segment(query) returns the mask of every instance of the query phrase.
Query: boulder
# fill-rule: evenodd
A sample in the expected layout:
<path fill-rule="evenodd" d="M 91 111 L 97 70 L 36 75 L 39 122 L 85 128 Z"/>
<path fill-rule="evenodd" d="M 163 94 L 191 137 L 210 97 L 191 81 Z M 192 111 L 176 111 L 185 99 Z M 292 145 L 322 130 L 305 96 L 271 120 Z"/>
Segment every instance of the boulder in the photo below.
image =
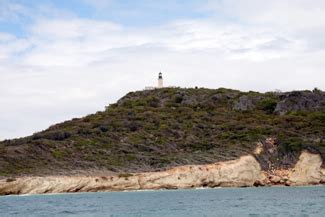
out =
<path fill-rule="evenodd" d="M 270 176 L 270 178 L 269 178 L 271 182 L 275 184 L 279 184 L 281 181 L 282 180 L 281 177 L 274 175 L 275 176 Z"/>
<path fill-rule="evenodd" d="M 244 111 L 251 110 L 255 108 L 255 105 L 253 104 L 253 100 L 249 97 L 245 95 L 246 96 L 241 96 L 238 101 L 238 103 L 237 101 L 233 107 L 233 110 L 240 111 Z"/>

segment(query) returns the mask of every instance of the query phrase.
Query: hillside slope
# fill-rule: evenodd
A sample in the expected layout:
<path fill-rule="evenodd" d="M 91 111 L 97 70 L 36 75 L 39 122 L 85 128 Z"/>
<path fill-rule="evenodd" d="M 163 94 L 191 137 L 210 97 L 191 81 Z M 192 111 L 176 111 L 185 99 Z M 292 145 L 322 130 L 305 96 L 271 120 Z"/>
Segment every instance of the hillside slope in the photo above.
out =
<path fill-rule="evenodd" d="M 52 126 L 48 129 L 25 138 L 3 141 L 0 145 L 0 176 L 64 174 L 101 171 L 110 171 L 120 173 L 155 171 L 180 165 L 195 164 L 204 164 L 235 159 L 248 153 L 252 153 L 258 143 L 277 146 L 277 154 L 271 156 L 263 155 L 258 158 L 263 168 L 268 168 L 271 162 L 277 167 L 286 168 L 294 165 L 302 149 L 307 149 L 312 152 L 319 152 L 325 160 L 325 93 L 318 90 L 310 91 L 299 91 L 284 93 L 271 93 L 243 92 L 226 89 L 196 89 L 164 88 L 154 90 L 133 92 L 128 94 L 116 103 L 109 106 L 104 111 L 78 119 L 74 119 Z"/>

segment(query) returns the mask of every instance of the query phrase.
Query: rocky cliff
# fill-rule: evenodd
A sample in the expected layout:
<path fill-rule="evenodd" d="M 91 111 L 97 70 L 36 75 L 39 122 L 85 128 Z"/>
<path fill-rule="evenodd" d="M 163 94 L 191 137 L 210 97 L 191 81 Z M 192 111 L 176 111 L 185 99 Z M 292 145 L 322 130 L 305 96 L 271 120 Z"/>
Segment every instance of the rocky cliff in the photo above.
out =
<path fill-rule="evenodd" d="M 260 178 L 261 168 L 253 156 L 245 156 L 237 160 L 221 163 L 197 166 L 198 165 L 183 166 L 160 172 L 133 174 L 129 174 L 122 176 L 80 177 L 63 176 L 49 177 L 36 177 L 20 178 L 8 181 L 4 180 L 0 181 L 0 194 L 32 194 L 51 193 L 74 192 L 112 191 L 134 190 L 147 189 L 169 189 L 192 188 L 201 187 L 232 186 L 240 187 L 243 186 L 253 186 L 255 180 Z"/>
<path fill-rule="evenodd" d="M 290 179 L 289 180 L 291 185 L 305 185 L 316 184 L 325 183 L 325 169 L 321 169 L 322 161 L 321 156 L 318 154 L 313 154 L 306 152 L 304 152 L 300 155 L 299 160 L 293 169 L 290 175 Z"/>
<path fill-rule="evenodd" d="M 282 171 L 282 175 L 275 176 L 268 171 L 262 171 L 260 165 L 252 155 L 244 156 L 236 160 L 205 165 L 193 165 L 177 167 L 166 171 L 130 174 L 126 174 L 122 176 L 61 176 L 39 177 L 28 177 L 13 179 L 0 180 L 0 195 L 17 194 L 33 194 L 56 193 L 86 192 L 109 191 L 141 190 L 164 189 L 183 189 L 205 187 L 250 187 L 255 186 L 278 185 L 296 186 L 299 185 L 313 185 L 325 183 L 325 170 L 321 168 L 322 161 L 319 155 L 307 152 L 303 152 L 294 168 L 290 170 Z"/>

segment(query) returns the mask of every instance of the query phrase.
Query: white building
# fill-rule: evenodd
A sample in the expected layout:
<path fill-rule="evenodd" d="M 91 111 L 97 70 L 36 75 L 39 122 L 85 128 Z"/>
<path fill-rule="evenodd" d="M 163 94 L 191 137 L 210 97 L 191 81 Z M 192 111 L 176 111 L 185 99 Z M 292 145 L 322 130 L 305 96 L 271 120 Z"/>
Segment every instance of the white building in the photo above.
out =
<path fill-rule="evenodd" d="M 161 71 L 158 76 L 158 88 L 163 88 L 163 79 Z"/>
<path fill-rule="evenodd" d="M 158 85 L 155 87 L 151 86 L 145 87 L 145 90 L 151 90 L 165 87 L 163 85 L 163 79 L 162 74 L 163 73 L 159 72 L 158 77 Z"/>

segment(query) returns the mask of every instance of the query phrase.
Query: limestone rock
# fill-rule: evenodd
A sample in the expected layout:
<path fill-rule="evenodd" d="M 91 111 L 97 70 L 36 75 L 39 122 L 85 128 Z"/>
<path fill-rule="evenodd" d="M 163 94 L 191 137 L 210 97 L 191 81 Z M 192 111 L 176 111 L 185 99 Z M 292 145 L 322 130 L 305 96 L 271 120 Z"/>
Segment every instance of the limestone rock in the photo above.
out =
<path fill-rule="evenodd" d="M 53 176 L 49 177 L 35 177 L 19 178 L 15 181 L 11 182 L 7 182 L 4 180 L 0 180 L 0 195 L 15 194 L 34 194 L 53 193 L 76 192 L 86 192 L 107 191 L 130 190 L 135 190 L 139 189 L 138 177 L 118 177 L 114 176 L 108 177 L 94 177 L 82 176 L 78 177 L 58 176 Z"/>
<path fill-rule="evenodd" d="M 241 187 L 254 186 L 277 185 L 307 185 L 325 183 L 325 169 L 321 169 L 322 161 L 320 154 L 314 154 L 304 151 L 293 169 L 266 170 L 262 171 L 260 165 L 254 157 L 250 155 L 244 156 L 236 160 L 204 165 L 194 165 L 182 166 L 159 172 L 138 173 L 121 175 L 99 176 L 59 176 L 37 177 L 24 177 L 13 179 L 6 179 L 0 180 L 0 195 L 17 194 L 32 194 L 55 193 L 78 192 L 116 191 L 150 189 L 180 189 L 202 187 Z"/>
<path fill-rule="evenodd" d="M 277 176 L 270 176 L 270 181 L 275 184 L 279 184 L 281 181 L 282 180 L 281 177 Z"/>
<path fill-rule="evenodd" d="M 260 142 L 258 142 L 255 149 L 253 153 L 255 154 L 253 155 L 259 155 L 264 151 L 263 144 Z"/>
<path fill-rule="evenodd" d="M 199 165 L 177 167 L 166 171 L 158 172 L 134 174 L 126 177 L 112 176 L 105 176 L 99 177 L 88 176 L 70 177 L 66 176 L 36 177 L 17 178 L 17 179 L 9 182 L 6 180 L 0 180 L 0 195 L 15 194 L 33 194 L 52 193 L 75 192 L 117 191 L 129 190 L 152 189 L 168 189 L 221 186 L 226 187 L 236 187 L 253 186 L 256 180 L 260 180 L 261 169 L 259 164 L 254 157 L 249 155 L 236 160 L 220 163 L 198 166 Z"/>
<path fill-rule="evenodd" d="M 177 167 L 173 169 L 162 172 L 159 172 L 140 175 L 140 186 L 144 189 L 175 188 L 211 187 L 221 186 L 224 187 L 236 187 L 253 186 L 256 180 L 260 179 L 261 169 L 259 164 L 253 156 L 244 156 L 237 160 L 207 165 L 197 166 L 187 166 Z"/>
<path fill-rule="evenodd" d="M 325 184 L 325 169 L 321 169 L 321 183 L 324 184 Z"/>
<path fill-rule="evenodd" d="M 321 169 L 322 161 L 321 156 L 318 154 L 314 154 L 304 151 L 300 156 L 298 161 L 289 177 L 289 182 L 291 182 L 291 185 L 305 185 L 316 184 L 320 184 L 322 179 Z"/>

